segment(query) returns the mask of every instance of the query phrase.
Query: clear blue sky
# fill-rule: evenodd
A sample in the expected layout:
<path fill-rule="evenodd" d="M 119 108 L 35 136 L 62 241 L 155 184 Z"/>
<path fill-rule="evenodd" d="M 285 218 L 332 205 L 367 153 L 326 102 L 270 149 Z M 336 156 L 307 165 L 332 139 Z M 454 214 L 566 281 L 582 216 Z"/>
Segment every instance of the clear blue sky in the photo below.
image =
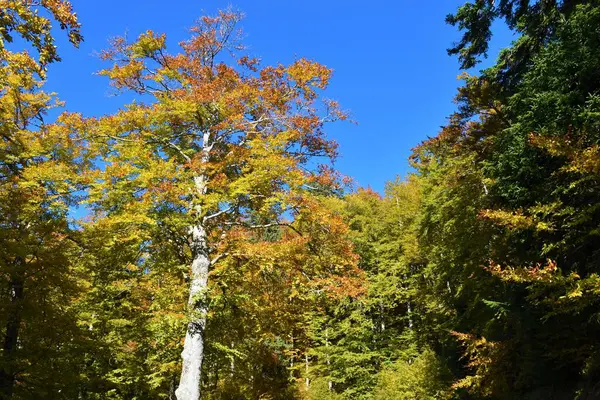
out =
<path fill-rule="evenodd" d="M 455 10 L 464 1 L 458 0 L 409 1 L 374 0 L 363 2 L 320 0 L 306 0 L 301 2 L 256 0 L 223 1 L 165 0 L 71 0 L 83 26 L 85 41 L 78 51 L 70 48 L 62 41 L 58 42 L 64 62 L 50 66 L 48 86 L 67 102 L 67 109 L 90 115 L 98 115 L 115 111 L 126 99 L 112 96 L 106 78 L 93 75 L 103 64 L 94 54 L 107 47 L 108 38 L 126 33 L 132 38 L 148 29 L 166 33 L 172 48 L 187 35 L 186 31 L 200 15 L 213 13 L 230 5 L 247 15 L 242 24 L 250 54 L 262 58 L 263 64 L 288 63 L 299 57 L 314 59 L 334 69 L 334 75 L 326 97 L 338 100 L 359 124 L 339 123 L 329 127 L 329 134 L 340 143 L 340 157 L 335 166 L 344 174 L 354 177 L 358 184 L 381 191 L 386 181 L 407 173 L 410 150 L 427 136 L 434 136 L 454 107 L 452 102 L 458 83 L 456 77 L 460 73 L 456 58 L 447 56 L 445 49 L 460 36 L 456 29 L 444 23 L 445 15 Z M 495 57 L 499 46 L 505 46 L 512 38 L 501 26 L 492 44 L 491 58 Z"/>

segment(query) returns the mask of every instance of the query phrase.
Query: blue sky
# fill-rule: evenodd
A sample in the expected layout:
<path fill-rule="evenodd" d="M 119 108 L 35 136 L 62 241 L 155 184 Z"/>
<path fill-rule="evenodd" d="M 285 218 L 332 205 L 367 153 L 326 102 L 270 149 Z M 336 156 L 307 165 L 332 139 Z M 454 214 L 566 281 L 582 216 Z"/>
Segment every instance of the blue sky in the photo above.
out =
<path fill-rule="evenodd" d="M 113 96 L 106 79 L 93 74 L 104 65 L 94 54 L 107 47 L 107 38 L 125 34 L 132 38 L 149 29 L 167 34 L 172 48 L 187 35 L 186 31 L 200 15 L 213 13 L 230 5 L 246 14 L 242 25 L 249 54 L 262 58 L 263 64 L 288 63 L 299 57 L 308 57 L 334 69 L 334 76 L 325 96 L 339 101 L 358 124 L 342 123 L 331 125 L 328 131 L 340 144 L 340 156 L 335 167 L 346 175 L 354 177 L 358 184 L 382 191 L 385 182 L 408 172 L 407 158 L 415 145 L 428 136 L 434 136 L 454 108 L 452 101 L 459 82 L 456 78 L 459 72 L 457 58 L 446 55 L 446 48 L 460 37 L 456 29 L 444 23 L 445 15 L 455 10 L 464 1 L 454 0 L 410 1 L 372 0 L 368 2 L 306 0 L 301 2 L 256 0 L 223 1 L 165 0 L 71 0 L 81 20 L 85 41 L 77 51 L 58 41 L 64 62 L 50 66 L 48 81 L 49 89 L 57 92 L 69 110 L 95 115 L 113 112 L 125 102 L 125 98 Z M 499 47 L 508 44 L 513 37 L 500 25 L 493 40 L 490 55 L 492 61 Z"/>

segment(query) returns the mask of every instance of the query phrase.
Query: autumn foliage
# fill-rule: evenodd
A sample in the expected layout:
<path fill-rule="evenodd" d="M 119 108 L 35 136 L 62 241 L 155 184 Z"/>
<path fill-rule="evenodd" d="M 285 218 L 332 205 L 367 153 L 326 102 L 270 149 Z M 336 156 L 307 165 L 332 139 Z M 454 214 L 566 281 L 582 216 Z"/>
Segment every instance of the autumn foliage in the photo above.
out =
<path fill-rule="evenodd" d="M 325 97 L 333 69 L 303 57 L 289 64 L 266 65 L 246 53 L 241 28 L 243 14 L 230 9 L 198 19 L 181 43 L 173 43 L 166 34 L 148 30 L 132 40 L 117 36 L 100 55 L 99 76 L 129 102 L 114 113 L 94 117 L 66 110 L 56 94 L 44 91 L 45 79 L 53 80 L 51 65 L 62 60 L 54 35 L 64 35 L 77 48 L 85 33 L 70 2 L 62 0 L 0 0 L 0 399 L 457 399 L 592 399 L 600 397 L 599 306 L 600 256 L 600 7 L 591 1 L 468 1 L 446 19 L 463 34 L 448 52 L 458 57 L 463 69 L 470 69 L 486 56 L 494 22 L 500 19 L 517 34 L 514 42 L 500 53 L 495 63 L 476 74 L 461 73 L 455 111 L 438 133 L 413 148 L 410 174 L 387 184 L 383 193 L 356 187 L 334 167 L 339 145 L 327 135 L 328 125 L 349 119 L 338 103 Z"/>

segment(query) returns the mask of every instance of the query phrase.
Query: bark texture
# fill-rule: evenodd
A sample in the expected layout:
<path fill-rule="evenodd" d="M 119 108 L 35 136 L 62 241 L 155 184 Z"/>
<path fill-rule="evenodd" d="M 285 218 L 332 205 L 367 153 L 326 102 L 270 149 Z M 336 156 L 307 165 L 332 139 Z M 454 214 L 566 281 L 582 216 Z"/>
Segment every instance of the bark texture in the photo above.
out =
<path fill-rule="evenodd" d="M 193 256 L 188 303 L 192 316 L 187 329 L 182 355 L 182 371 L 178 388 L 175 393 L 178 400 L 200 400 L 200 395 L 201 374 L 204 355 L 204 332 L 206 325 L 206 317 L 207 311 L 206 295 L 208 284 L 208 274 L 211 263 L 209 255 L 208 236 L 201 215 L 202 215 L 201 198 L 206 194 L 207 186 L 207 176 L 199 175 L 194 180 L 198 203 L 193 208 L 198 217 L 198 223 L 190 229 L 191 237 L 191 248 Z M 203 162 L 208 162 L 208 135 L 204 134 Z"/>
<path fill-rule="evenodd" d="M 208 275 L 210 262 L 206 240 L 206 232 L 203 226 L 199 225 L 192 228 L 192 246 L 194 253 L 188 303 L 192 311 L 192 318 L 188 325 L 182 355 L 182 371 L 179 386 L 175 393 L 178 400 L 200 400 L 200 392 L 201 372 L 204 353 L 204 331 L 206 324 L 206 315 L 207 309 L 205 301 L 205 295 L 208 283 Z"/>

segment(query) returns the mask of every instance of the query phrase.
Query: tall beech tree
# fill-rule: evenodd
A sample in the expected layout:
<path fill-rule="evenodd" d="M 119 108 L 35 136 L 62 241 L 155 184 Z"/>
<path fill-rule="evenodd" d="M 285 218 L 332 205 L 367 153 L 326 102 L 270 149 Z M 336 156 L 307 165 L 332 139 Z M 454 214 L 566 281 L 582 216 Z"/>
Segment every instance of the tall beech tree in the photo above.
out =
<path fill-rule="evenodd" d="M 166 36 L 147 31 L 131 44 L 119 37 L 102 57 L 114 64 L 100 73 L 109 77 L 114 88 L 138 94 L 137 100 L 115 114 L 89 121 L 89 137 L 103 153 L 105 166 L 97 172 L 96 182 L 89 191 L 95 223 L 120 229 L 139 229 L 145 239 L 138 242 L 139 256 L 132 264 L 148 272 L 169 251 L 174 255 L 163 270 L 189 284 L 188 308 L 189 316 L 182 355 L 183 365 L 176 395 L 179 400 L 199 399 L 211 289 L 209 278 L 214 276 L 217 287 L 227 281 L 216 277 L 229 267 L 261 259 L 260 268 L 286 269 L 291 287 L 310 286 L 315 291 L 335 291 L 357 283 L 341 275 L 356 267 L 351 245 L 339 231 L 345 225 L 330 213 L 321 198 L 340 184 L 337 174 L 326 164 L 336 156 L 336 144 L 324 136 L 325 123 L 347 118 L 334 101 L 321 100 L 319 92 L 327 86 L 332 70 L 305 58 L 288 65 L 260 67 L 258 60 L 238 55 L 241 49 L 237 24 L 242 16 L 238 12 L 224 11 L 213 17 L 202 17 L 191 30 L 191 38 L 180 43 L 181 53 L 167 53 Z"/>

